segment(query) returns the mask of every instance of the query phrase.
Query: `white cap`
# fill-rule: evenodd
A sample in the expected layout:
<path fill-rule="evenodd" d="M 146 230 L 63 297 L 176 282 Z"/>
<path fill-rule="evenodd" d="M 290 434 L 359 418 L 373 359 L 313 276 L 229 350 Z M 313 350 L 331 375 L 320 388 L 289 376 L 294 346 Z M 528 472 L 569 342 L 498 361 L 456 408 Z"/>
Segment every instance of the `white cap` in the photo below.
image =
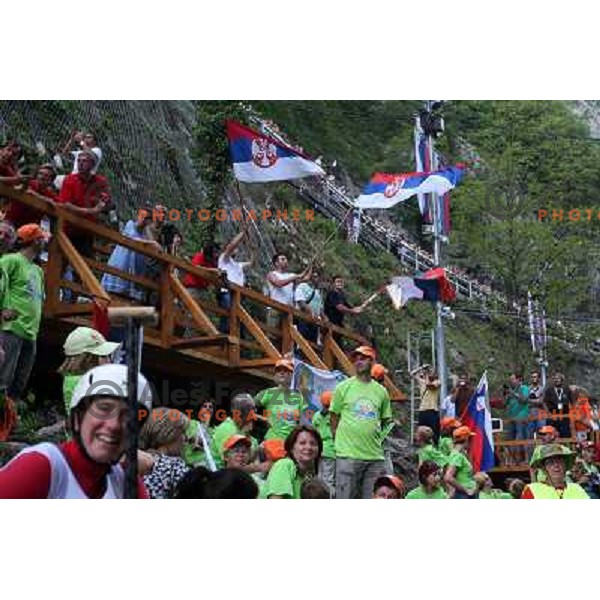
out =
<path fill-rule="evenodd" d="M 127 384 L 128 374 L 128 366 L 119 364 L 105 364 L 91 369 L 82 375 L 73 392 L 70 407 L 72 411 L 83 399 L 94 396 L 108 396 L 128 399 L 128 388 Z M 152 390 L 147 379 L 140 373 L 138 377 L 137 401 L 149 410 L 152 408 Z"/>

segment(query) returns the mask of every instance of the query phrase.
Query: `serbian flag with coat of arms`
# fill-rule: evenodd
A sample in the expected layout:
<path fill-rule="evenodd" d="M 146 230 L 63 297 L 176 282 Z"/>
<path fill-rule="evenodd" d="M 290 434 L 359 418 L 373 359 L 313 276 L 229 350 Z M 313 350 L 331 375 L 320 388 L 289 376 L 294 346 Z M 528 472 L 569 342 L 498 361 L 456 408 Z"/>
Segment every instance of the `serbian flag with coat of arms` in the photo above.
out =
<path fill-rule="evenodd" d="M 494 452 L 494 445 L 492 431 L 491 413 L 487 402 L 488 388 L 487 373 L 484 372 L 474 394 L 470 400 L 467 409 L 460 419 L 464 425 L 468 426 L 475 435 L 471 437 L 471 442 L 469 452 L 472 465 L 474 472 L 487 471 L 494 467 L 495 463 Z"/>
<path fill-rule="evenodd" d="M 291 148 L 272 138 L 231 120 L 227 120 L 226 125 L 229 144 L 230 154 L 236 179 L 245 183 L 259 183 L 288 180 L 318 175 L 322 176 L 326 174 L 321 167 L 300 152 Z"/>
<path fill-rule="evenodd" d="M 442 196 L 456 187 L 462 179 L 464 171 L 464 165 L 456 165 L 431 172 L 400 174 L 375 173 L 355 202 L 355 206 L 362 209 L 387 209 L 418 194 L 434 193 Z"/>

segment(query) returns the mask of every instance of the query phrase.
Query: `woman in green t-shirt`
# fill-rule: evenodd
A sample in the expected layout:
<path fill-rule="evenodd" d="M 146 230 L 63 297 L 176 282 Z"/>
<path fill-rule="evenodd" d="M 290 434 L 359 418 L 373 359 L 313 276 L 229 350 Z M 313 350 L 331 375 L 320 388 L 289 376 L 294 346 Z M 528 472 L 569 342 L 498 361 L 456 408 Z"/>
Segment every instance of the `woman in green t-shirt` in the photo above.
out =
<path fill-rule="evenodd" d="M 322 439 L 317 430 L 310 426 L 296 426 L 286 439 L 285 446 L 287 457 L 279 460 L 271 466 L 264 490 L 264 497 L 271 499 L 300 499 L 301 495 L 302 484 L 311 479 L 316 475 L 323 447 Z"/>
<path fill-rule="evenodd" d="M 468 457 L 468 452 L 470 443 L 470 439 L 474 434 L 468 426 L 463 426 L 456 429 L 453 433 L 453 440 L 454 448 L 448 459 L 448 465 L 444 477 L 445 484 L 449 487 L 452 499 L 477 499 L 477 489 L 475 481 L 473 478 L 473 471 L 471 463 Z"/>
<path fill-rule="evenodd" d="M 435 462 L 431 460 L 426 460 L 419 466 L 418 475 L 420 486 L 412 490 L 407 494 L 406 499 L 447 499 L 448 497 L 441 484 L 442 478 L 442 471 L 439 465 Z"/>
<path fill-rule="evenodd" d="M 92 328 L 81 326 L 72 331 L 66 339 L 63 347 L 65 355 L 65 359 L 57 371 L 63 378 L 63 394 L 66 416 L 70 413 L 71 398 L 76 385 L 82 375 L 92 368 L 111 362 L 111 356 L 121 347 L 119 343 L 107 341 L 101 333 Z"/>

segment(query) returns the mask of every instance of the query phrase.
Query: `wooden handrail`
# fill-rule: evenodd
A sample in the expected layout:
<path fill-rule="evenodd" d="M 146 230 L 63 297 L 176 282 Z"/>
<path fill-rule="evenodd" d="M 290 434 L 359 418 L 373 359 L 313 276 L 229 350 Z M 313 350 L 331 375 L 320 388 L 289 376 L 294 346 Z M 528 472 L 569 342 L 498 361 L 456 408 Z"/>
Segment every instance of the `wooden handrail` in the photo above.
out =
<path fill-rule="evenodd" d="M 329 323 L 325 325 L 305 312 L 274 300 L 254 290 L 231 283 L 227 285 L 233 299 L 230 310 L 226 310 L 208 301 L 194 299 L 179 278 L 174 275 L 175 271 L 189 273 L 208 282 L 209 286 L 218 289 L 224 286 L 218 273 L 164 252 L 152 245 L 129 238 L 101 223 L 90 220 L 60 204 L 56 204 L 33 192 L 19 189 L 0 183 L 0 196 L 22 203 L 50 217 L 53 236 L 48 251 L 49 259 L 45 269 L 49 286 L 45 308 L 48 317 L 72 317 L 88 315 L 92 312 L 93 304 L 66 304 L 60 300 L 60 288 L 70 289 L 79 295 L 95 297 L 112 306 L 135 306 L 137 301 L 107 293 L 94 273 L 108 273 L 160 294 L 160 323 L 158 328 L 145 328 L 153 342 L 166 349 L 204 347 L 209 349 L 199 355 L 208 356 L 218 364 L 228 364 L 234 368 L 246 368 L 272 365 L 281 355 L 290 352 L 296 344 L 311 364 L 319 368 L 334 368 L 336 360 L 347 373 L 352 374 L 352 365 L 343 351 L 333 339 L 334 333 L 358 344 L 367 341 L 360 334 Z M 158 280 L 123 272 L 94 258 L 81 256 L 64 231 L 65 225 L 86 234 L 107 249 L 112 245 L 118 245 L 159 263 L 161 274 Z M 243 306 L 245 300 L 280 312 L 282 326 L 276 330 L 254 319 Z M 294 326 L 297 320 L 318 325 L 324 338 L 323 357 L 319 356 L 319 348 L 306 340 Z M 190 313 L 196 326 L 203 332 L 204 339 L 182 338 L 178 330 L 182 308 Z M 229 318 L 228 336 L 219 332 L 205 311 Z M 62 276 L 66 262 L 72 265 L 82 283 L 65 281 Z M 265 358 L 241 359 L 240 346 L 264 352 Z M 253 341 L 239 339 L 242 325 L 253 336 Z M 272 339 L 281 344 L 281 349 L 276 348 Z M 386 380 L 386 385 L 396 388 L 390 380 Z"/>

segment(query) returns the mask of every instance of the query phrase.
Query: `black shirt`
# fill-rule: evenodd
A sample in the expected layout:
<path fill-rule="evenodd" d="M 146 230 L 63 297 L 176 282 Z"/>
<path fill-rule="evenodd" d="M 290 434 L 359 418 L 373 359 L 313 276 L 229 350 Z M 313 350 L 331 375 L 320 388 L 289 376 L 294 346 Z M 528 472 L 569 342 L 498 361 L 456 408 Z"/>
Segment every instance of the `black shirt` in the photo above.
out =
<path fill-rule="evenodd" d="M 327 294 L 324 305 L 324 310 L 325 314 L 331 323 L 338 326 L 343 326 L 344 313 L 338 310 L 336 306 L 340 304 L 349 308 L 353 308 L 348 302 L 343 291 L 330 290 Z"/>

